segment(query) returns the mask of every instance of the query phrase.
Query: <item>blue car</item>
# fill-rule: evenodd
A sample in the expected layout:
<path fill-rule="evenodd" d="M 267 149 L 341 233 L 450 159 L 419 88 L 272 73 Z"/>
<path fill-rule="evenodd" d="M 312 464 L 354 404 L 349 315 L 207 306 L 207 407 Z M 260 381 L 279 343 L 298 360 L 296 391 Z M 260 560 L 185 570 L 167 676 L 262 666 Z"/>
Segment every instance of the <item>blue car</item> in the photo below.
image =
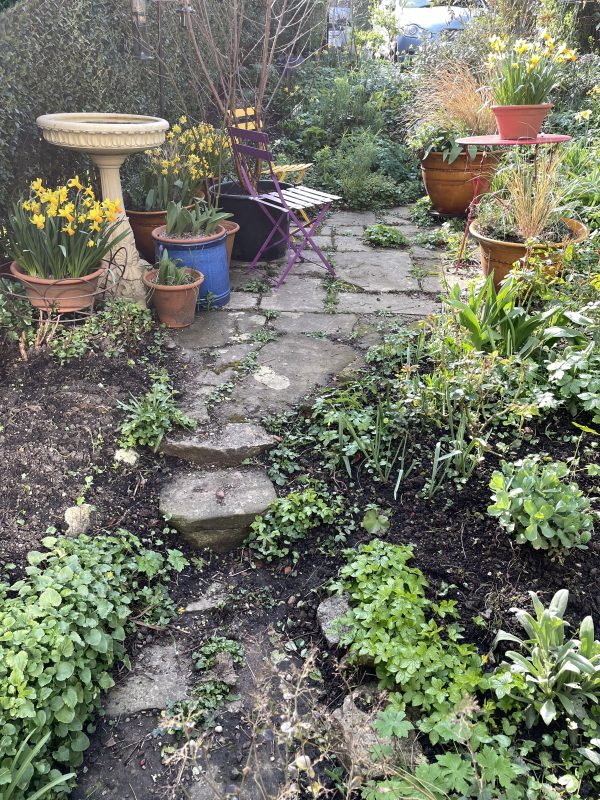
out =
<path fill-rule="evenodd" d="M 437 38 L 443 35 L 450 35 L 454 32 L 463 28 L 470 19 L 480 13 L 485 7 L 483 0 L 453 0 L 453 4 L 441 5 L 428 0 L 396 0 L 395 10 L 399 33 L 392 47 L 391 56 L 398 58 L 402 58 L 416 51 L 425 40 Z"/>

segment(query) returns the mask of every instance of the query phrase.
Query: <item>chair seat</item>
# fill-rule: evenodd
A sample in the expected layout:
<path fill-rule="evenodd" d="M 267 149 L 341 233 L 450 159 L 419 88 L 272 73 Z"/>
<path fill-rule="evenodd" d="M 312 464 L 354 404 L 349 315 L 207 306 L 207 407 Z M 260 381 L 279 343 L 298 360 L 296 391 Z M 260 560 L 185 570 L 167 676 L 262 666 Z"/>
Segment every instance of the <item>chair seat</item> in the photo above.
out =
<path fill-rule="evenodd" d="M 307 170 L 314 165 L 312 162 L 308 163 L 286 164 L 273 165 L 273 169 L 279 181 L 283 181 L 290 176 L 295 175 L 294 182 L 298 185 L 303 179 Z M 269 174 L 270 172 L 268 168 L 264 170 L 265 174 Z"/>
<path fill-rule="evenodd" d="M 295 186 L 293 187 L 280 190 L 286 203 L 292 210 L 298 210 L 325 205 L 342 198 L 329 193 L 302 186 Z M 281 207 L 285 207 L 279 195 L 276 191 L 258 195 L 255 199 L 259 201 L 267 202 L 267 204 Z"/>

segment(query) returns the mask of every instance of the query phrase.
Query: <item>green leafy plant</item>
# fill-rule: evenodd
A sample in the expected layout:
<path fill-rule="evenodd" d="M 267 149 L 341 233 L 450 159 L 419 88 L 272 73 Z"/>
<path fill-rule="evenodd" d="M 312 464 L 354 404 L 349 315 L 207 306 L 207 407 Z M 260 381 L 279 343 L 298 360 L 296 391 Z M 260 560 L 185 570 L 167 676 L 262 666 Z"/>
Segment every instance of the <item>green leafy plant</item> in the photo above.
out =
<path fill-rule="evenodd" d="M 34 734 L 33 730 L 21 744 L 10 765 L 0 767 L 0 800 L 18 800 L 25 797 L 20 789 L 27 786 L 34 774 L 35 762 L 39 752 L 44 748 L 50 736 L 50 732 L 43 736 L 34 747 L 30 747 L 29 742 Z M 54 789 L 69 783 L 71 779 L 75 777 L 75 772 L 54 777 L 32 794 L 28 794 L 27 800 L 40 800 Z"/>
<path fill-rule="evenodd" d="M 160 260 L 156 263 L 157 273 L 153 283 L 159 286 L 179 286 L 191 283 L 198 279 L 198 273 L 191 273 L 184 267 L 179 266 L 181 259 L 171 259 L 166 248 L 162 252 Z"/>
<path fill-rule="evenodd" d="M 291 554 L 295 561 L 300 556 L 293 548 L 296 542 L 303 539 L 309 531 L 323 524 L 334 524 L 343 511 L 343 500 L 339 495 L 331 496 L 321 484 L 315 484 L 304 489 L 291 492 L 287 495 L 272 502 L 265 513 L 256 517 L 250 527 L 250 533 L 247 541 L 254 554 L 270 561 L 274 558 L 282 558 Z"/>
<path fill-rule="evenodd" d="M 593 342 L 583 349 L 567 347 L 561 354 L 560 358 L 549 362 L 547 366 L 549 381 L 560 399 L 565 402 L 570 412 L 574 415 L 581 409 L 592 414 L 593 423 L 600 423 L 600 353 L 597 349 L 597 345 Z"/>
<path fill-rule="evenodd" d="M 558 551 L 573 548 L 585 549 L 593 533 L 593 518 L 588 499 L 575 482 L 565 483 L 569 473 L 567 465 L 561 461 L 541 465 L 537 459 L 528 458 L 514 463 L 502 461 L 500 470 L 493 473 L 490 483 L 494 503 L 488 507 L 488 513 L 497 518 L 500 524 L 513 535 L 519 544 L 529 543 L 534 549 Z"/>
<path fill-rule="evenodd" d="M 41 542 L 47 551 L 29 553 L 27 575 L 12 585 L 0 584 L 0 628 L 3 632 L 0 644 L 0 734 L 1 738 L 0 781 L 12 782 L 15 763 L 20 764 L 18 786 L 26 799 L 53 781 L 64 779 L 59 768 L 80 766 L 89 742 L 85 727 L 98 704 L 101 692 L 115 684 L 109 671 L 118 662 L 127 662 L 124 644 L 126 623 L 141 597 L 141 590 L 169 572 L 163 556 L 142 548 L 138 539 L 120 530 L 116 535 L 72 538 L 47 537 Z M 21 746 L 30 736 L 39 746 L 30 762 Z"/>
<path fill-rule="evenodd" d="M 229 653 L 232 657 L 233 664 L 238 664 L 242 662 L 244 658 L 244 648 L 240 643 L 234 640 L 215 635 L 211 637 L 199 648 L 192 653 L 192 657 L 196 670 L 203 670 L 210 669 L 215 663 L 216 656 L 220 653 Z"/>
<path fill-rule="evenodd" d="M 545 608 L 535 593 L 529 592 L 536 616 L 516 608 L 516 616 L 527 637 L 523 639 L 500 629 L 494 643 L 504 642 L 517 643 L 519 651 L 507 651 L 506 655 L 514 681 L 508 684 L 510 697 L 526 707 L 526 721 L 529 728 L 541 719 L 548 726 L 557 719 L 570 720 L 582 729 L 600 701 L 600 643 L 594 637 L 594 624 L 590 615 L 581 622 L 578 638 L 567 638 L 568 624 L 564 618 L 569 596 L 568 590 L 560 590 L 553 597 L 549 607 Z M 499 698 L 506 696 L 506 684 L 499 680 L 494 685 Z M 591 759 L 600 766 L 600 753 Z M 499 676 L 506 675 L 506 669 L 500 669 Z M 596 738 L 599 732 L 596 721 Z"/>
<path fill-rule="evenodd" d="M 566 311 L 559 307 L 552 307 L 533 313 L 518 305 L 521 291 L 518 281 L 512 278 L 505 280 L 499 289 L 495 288 L 492 274 L 481 285 L 470 285 L 467 298 L 462 300 L 460 288 L 456 283 L 443 301 L 454 310 L 457 320 L 466 331 L 469 340 L 476 350 L 486 352 L 496 351 L 505 356 L 519 355 L 528 356 L 544 347 L 550 347 L 561 339 L 578 340 L 582 338 L 581 326 L 589 321 L 581 313 Z M 570 323 L 572 327 L 566 327 L 566 323 Z"/>
<path fill-rule="evenodd" d="M 80 324 L 60 327 L 50 342 L 50 351 L 61 365 L 82 357 L 91 352 L 100 352 L 109 358 L 115 358 L 132 352 L 152 329 L 154 324 L 150 310 L 141 308 L 138 304 L 125 298 L 112 298 L 99 312 L 92 315 Z"/>
<path fill-rule="evenodd" d="M 397 248 L 406 246 L 408 242 L 407 238 L 398 227 L 381 224 L 375 224 L 365 228 L 363 235 L 363 239 L 368 243 L 376 247 L 391 248 Z"/>
<path fill-rule="evenodd" d="M 166 235 L 175 238 L 181 238 L 201 236 L 209 236 L 215 233 L 220 222 L 231 217 L 232 215 L 196 201 L 192 209 L 185 208 L 181 202 L 170 201 L 167 206 L 166 225 Z"/>
<path fill-rule="evenodd" d="M 150 390 L 141 398 L 132 397 L 128 403 L 119 402 L 119 407 L 127 415 L 120 427 L 121 438 L 120 443 L 122 447 L 148 446 L 156 453 L 165 435 L 177 426 L 192 429 L 196 427 L 196 422 L 184 414 L 177 406 L 175 401 L 176 393 L 170 384 L 168 375 L 161 373 L 154 376 L 154 382 Z"/>
<path fill-rule="evenodd" d="M 342 633 L 341 644 L 349 645 L 352 658 L 373 661 L 381 685 L 398 693 L 402 705 L 418 707 L 421 717 L 418 727 L 431 731 L 435 720 L 447 715 L 466 692 L 484 684 L 480 659 L 473 645 L 461 644 L 461 628 L 457 621 L 456 602 L 451 600 L 430 601 L 426 596 L 427 582 L 421 570 L 407 565 L 413 556 L 411 547 L 390 544 L 379 539 L 375 539 L 356 550 L 345 550 L 347 564 L 341 568 L 339 578 L 330 587 L 332 591 L 345 592 L 350 597 L 351 611 L 339 622 Z"/>

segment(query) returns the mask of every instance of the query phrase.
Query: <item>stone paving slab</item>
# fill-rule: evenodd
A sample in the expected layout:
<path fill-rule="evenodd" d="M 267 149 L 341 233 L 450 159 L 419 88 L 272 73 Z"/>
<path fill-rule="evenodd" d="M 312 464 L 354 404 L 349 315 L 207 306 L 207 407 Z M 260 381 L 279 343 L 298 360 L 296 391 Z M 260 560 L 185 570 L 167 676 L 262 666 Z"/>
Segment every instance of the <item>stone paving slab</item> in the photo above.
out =
<path fill-rule="evenodd" d="M 275 444 L 276 440 L 259 425 L 244 423 L 232 423 L 225 426 L 222 430 L 209 432 L 201 431 L 170 436 L 166 437 L 161 444 L 160 451 L 167 455 L 174 456 L 195 464 L 202 465 L 237 466 L 247 459 L 254 458 Z"/>
<path fill-rule="evenodd" d="M 419 287 L 417 280 L 409 274 L 413 264 L 407 251 L 397 250 L 392 251 L 376 251 L 377 260 L 368 255 L 356 254 L 341 254 L 336 257 L 336 276 L 368 292 L 395 292 L 418 291 Z"/>
<path fill-rule="evenodd" d="M 261 296 L 261 309 L 269 309 L 277 311 L 301 311 L 316 312 L 325 310 L 326 291 L 321 279 L 290 274 L 283 285 L 277 289 L 273 289 L 270 294 Z"/>
<path fill-rule="evenodd" d="M 313 392 L 317 387 L 327 385 L 330 379 L 355 360 L 356 354 L 352 347 L 324 339 L 317 339 L 301 335 L 289 334 L 264 346 L 258 356 L 259 369 L 246 377 L 236 386 L 229 400 L 220 404 L 219 414 L 226 419 L 237 420 L 251 418 L 263 419 L 267 415 L 279 413 L 298 403 Z"/>
<path fill-rule="evenodd" d="M 339 293 L 336 311 L 344 312 L 365 313 L 389 312 L 403 315 L 418 316 L 426 316 L 439 310 L 440 305 L 429 298 L 421 296 L 412 296 L 404 294 L 385 294 L 379 295 L 360 293 Z"/>
<path fill-rule="evenodd" d="M 106 714 L 110 717 L 133 714 L 145 710 L 164 709 L 171 702 L 183 699 L 187 693 L 187 683 L 192 669 L 188 659 L 183 658 L 175 644 L 153 644 L 145 648 L 135 665 L 134 669 L 128 676 L 109 692 L 105 705 Z"/>
<path fill-rule="evenodd" d="M 280 333 L 304 334 L 311 333 L 322 333 L 328 336 L 343 338 L 351 336 L 358 319 L 357 315 L 351 314 L 337 314 L 304 312 L 282 312 L 272 323 L 273 328 Z"/>
<path fill-rule="evenodd" d="M 374 249 L 359 238 L 352 236 L 345 237 L 336 235 L 335 239 L 336 249 L 336 255 L 335 260 L 337 264 L 337 253 L 350 253 L 354 252 L 369 253 L 375 253 Z"/>
<path fill-rule="evenodd" d="M 226 552 L 241 545 L 255 516 L 263 512 L 276 497 L 273 486 L 263 467 L 242 469 L 223 469 L 205 472 L 189 472 L 181 474 L 163 488 L 160 497 L 160 511 L 191 545 L 199 548 L 208 547 L 218 552 Z"/>
<path fill-rule="evenodd" d="M 197 316 L 195 324 L 173 334 L 174 340 L 186 351 L 197 351 L 205 348 L 222 347 L 230 343 L 242 342 L 250 340 L 252 333 L 263 326 L 266 322 L 265 317 L 257 313 L 232 312 L 223 310 L 211 312 L 203 312 Z"/>

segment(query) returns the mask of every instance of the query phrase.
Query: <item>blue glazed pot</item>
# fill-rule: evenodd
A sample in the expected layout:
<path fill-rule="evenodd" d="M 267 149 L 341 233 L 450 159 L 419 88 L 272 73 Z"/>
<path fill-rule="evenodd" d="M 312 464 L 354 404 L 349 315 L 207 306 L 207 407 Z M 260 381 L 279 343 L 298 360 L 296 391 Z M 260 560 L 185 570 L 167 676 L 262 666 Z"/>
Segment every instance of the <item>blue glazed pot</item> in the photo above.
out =
<path fill-rule="evenodd" d="M 169 258 L 181 260 L 180 265 L 204 274 L 204 281 L 201 285 L 196 305 L 197 311 L 212 307 L 221 307 L 227 305 L 230 299 L 230 288 L 228 262 L 226 243 L 227 234 L 224 228 L 219 226 L 216 233 L 210 236 L 184 239 L 180 238 L 172 238 L 166 235 L 164 225 L 153 230 L 152 235 L 156 244 L 156 254 L 157 262 L 161 258 L 163 251 L 167 250 Z"/>

